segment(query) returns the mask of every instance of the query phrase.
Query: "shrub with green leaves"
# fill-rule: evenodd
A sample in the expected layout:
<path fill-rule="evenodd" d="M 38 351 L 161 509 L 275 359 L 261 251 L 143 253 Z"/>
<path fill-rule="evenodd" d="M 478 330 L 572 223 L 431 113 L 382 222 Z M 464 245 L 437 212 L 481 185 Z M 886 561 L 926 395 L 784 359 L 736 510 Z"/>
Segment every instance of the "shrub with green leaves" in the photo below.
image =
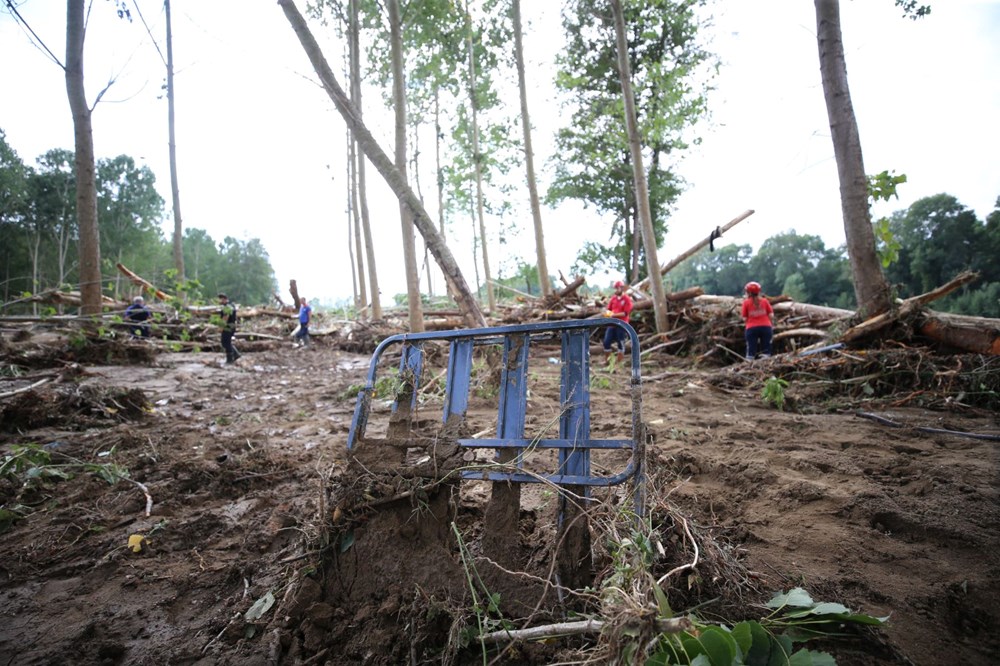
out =
<path fill-rule="evenodd" d="M 786 400 L 785 392 L 790 383 L 786 380 L 772 376 L 765 383 L 761 392 L 761 398 L 769 404 L 774 405 L 777 409 L 782 410 Z"/>
<path fill-rule="evenodd" d="M 796 645 L 815 639 L 843 636 L 842 627 L 846 624 L 882 626 L 888 619 L 853 612 L 839 603 L 815 602 L 803 588 L 795 588 L 785 593 L 777 593 L 765 606 L 773 611 L 760 621 L 743 621 L 731 627 L 724 625 L 705 625 L 695 621 L 697 630 L 675 634 L 663 634 L 655 651 L 644 663 L 648 666 L 688 665 L 693 666 L 836 666 L 836 661 L 830 654 L 802 648 L 796 650 Z"/>
<path fill-rule="evenodd" d="M 114 450 L 105 453 L 105 462 L 88 462 L 63 454 L 59 455 L 59 459 L 66 462 L 53 462 L 53 453 L 38 443 L 20 445 L 15 444 L 0 463 L 0 480 L 9 480 L 21 485 L 21 492 L 41 487 L 48 487 L 51 483 L 70 480 L 80 473 L 91 474 L 100 478 L 112 486 L 123 480 L 130 479 L 130 471 L 123 466 L 110 460 Z M 7 531 L 16 522 L 32 512 L 33 508 L 25 503 L 16 502 L 0 506 L 0 533 Z M 19 492 L 18 499 L 22 496 Z"/>

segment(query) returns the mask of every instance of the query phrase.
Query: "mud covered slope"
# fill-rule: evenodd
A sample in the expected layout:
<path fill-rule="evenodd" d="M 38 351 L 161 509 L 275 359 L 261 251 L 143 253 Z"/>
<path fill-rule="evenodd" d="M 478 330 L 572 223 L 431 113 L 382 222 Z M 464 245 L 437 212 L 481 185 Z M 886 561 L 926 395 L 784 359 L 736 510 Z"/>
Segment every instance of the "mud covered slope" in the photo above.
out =
<path fill-rule="evenodd" d="M 104 664 L 483 663 L 466 636 L 476 625 L 463 557 L 476 558 L 490 485 L 474 481 L 416 496 L 360 483 L 366 473 L 351 467 L 344 450 L 357 390 L 369 358 L 336 350 L 321 343 L 309 351 L 281 347 L 244 356 L 237 368 L 219 366 L 217 354 L 160 354 L 150 365 L 86 365 L 79 373 L 0 400 L 0 452 L 8 462 L 0 479 L 0 662 Z M 843 393 L 839 402 L 819 384 L 790 383 L 785 412 L 760 400 L 761 375 L 656 365 L 644 368 L 643 415 L 652 436 L 648 465 L 652 516 L 683 516 L 686 522 L 661 520 L 667 556 L 693 561 L 685 533 L 723 545 L 664 582 L 676 610 L 722 596 L 717 612 L 760 617 L 759 603 L 775 591 L 803 585 L 818 598 L 891 619 L 885 628 L 825 647 L 843 664 L 991 664 L 1000 650 L 1000 508 L 997 442 L 894 427 L 854 416 L 859 406 L 906 425 L 975 433 L 1000 433 L 997 415 L 953 401 L 900 401 L 915 389 L 892 396 Z M 554 501 L 543 490 L 525 491 L 517 533 L 507 535 L 531 575 L 545 581 L 554 547 Z M 547 595 L 536 610 L 505 595 L 499 601 L 517 627 L 558 618 L 560 597 L 536 581 L 508 592 Z M 591 388 L 595 421 L 620 419 L 624 389 L 621 377 L 600 368 Z M 507 651 L 499 661 L 542 663 L 570 659 L 589 644 L 579 639 Z M 544 398 L 558 395 L 558 378 L 542 355 L 534 366 L 530 417 L 543 425 L 550 416 Z M 470 424 L 486 429 L 497 414 L 488 400 L 474 406 Z M 609 574 L 601 535 L 595 531 L 595 582 Z M 654 562 L 657 576 L 676 568 L 676 561 Z M 739 566 L 724 568 L 710 554 L 723 553 Z M 743 572 L 739 580 L 716 580 L 726 570 Z M 463 551 L 453 541 L 456 529 L 471 546 Z M 138 553 L 128 546 L 132 535 L 144 537 Z M 347 512 L 347 492 L 364 510 Z"/>

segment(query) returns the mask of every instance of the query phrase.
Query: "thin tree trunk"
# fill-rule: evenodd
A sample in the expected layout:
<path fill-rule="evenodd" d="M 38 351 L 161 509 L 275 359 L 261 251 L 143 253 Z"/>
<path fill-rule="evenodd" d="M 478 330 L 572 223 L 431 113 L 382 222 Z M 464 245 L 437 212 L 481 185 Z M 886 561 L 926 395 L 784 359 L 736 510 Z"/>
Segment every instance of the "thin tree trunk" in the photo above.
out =
<path fill-rule="evenodd" d="M 362 303 L 359 292 L 359 278 L 358 263 L 360 255 L 356 258 L 355 247 L 360 251 L 360 237 L 353 217 L 354 209 L 353 195 L 354 189 L 353 166 L 353 142 L 349 128 L 346 132 L 346 139 L 348 158 L 346 167 L 347 195 L 346 201 L 347 227 L 347 245 L 351 267 L 353 303 L 355 312 L 360 314 Z"/>
<path fill-rule="evenodd" d="M 395 110 L 395 165 L 405 184 L 407 180 L 407 119 L 401 19 L 398 0 L 386 0 L 390 26 L 390 50 L 393 85 L 393 98 Z M 423 315 L 419 284 L 419 271 L 416 256 L 413 215 L 408 206 L 400 199 L 399 206 L 406 280 L 409 321 L 409 330 L 414 333 L 423 331 Z"/>
<path fill-rule="evenodd" d="M 420 178 L 419 159 L 420 152 L 419 139 L 419 128 L 418 124 L 415 120 L 411 128 L 413 130 L 412 139 L 412 144 L 413 148 L 411 162 L 411 167 L 413 175 L 414 190 L 421 203 L 425 205 L 425 200 L 422 191 Z M 433 298 L 434 294 L 432 285 L 431 266 L 429 251 L 424 243 L 422 264 L 426 273 L 427 287 L 427 292 L 428 298 Z"/>
<path fill-rule="evenodd" d="M 818 46 L 823 89 L 831 129 L 840 185 L 841 204 L 848 252 L 859 313 L 866 317 L 885 312 L 891 308 L 891 295 L 878 258 L 868 199 L 868 191 L 858 127 L 850 95 L 842 38 L 838 0 L 815 0 Z"/>
<path fill-rule="evenodd" d="M 482 288 L 479 271 L 479 234 L 475 214 L 473 197 L 470 195 L 469 200 L 470 204 L 470 208 L 469 212 L 473 239 L 473 263 L 475 274 L 475 278 L 476 292 L 477 296 L 481 298 L 481 294 Z"/>
<path fill-rule="evenodd" d="M 527 99 L 523 48 L 520 0 L 512 0 L 512 7 L 516 64 L 519 86 L 526 170 L 535 237 L 538 275 L 543 299 L 551 294 L 551 286 L 549 278 L 538 192 L 534 169 L 530 122 Z"/>
<path fill-rule="evenodd" d="M 100 242 L 97 213 L 96 171 L 91 112 L 87 102 L 84 84 L 83 55 L 85 35 L 84 0 L 67 0 L 67 51 L 65 73 L 68 98 L 74 124 L 76 195 L 76 205 L 79 233 L 81 313 L 85 315 L 96 315 L 102 311 Z"/>
<path fill-rule="evenodd" d="M 382 319 L 382 311 L 375 259 L 374 246 L 367 200 L 365 159 L 363 152 L 357 155 L 356 165 L 358 184 L 357 189 L 369 276 L 368 284 L 371 291 L 371 318 L 377 321 Z M 357 0 L 350 0 L 350 43 L 351 95 L 357 115 L 357 122 L 363 126 L 362 115 L 359 32 Z M 291 5 L 311 41 L 312 36 L 294 5 Z M 321 64 L 326 64 L 317 45 L 315 49 Z M 348 122 L 357 146 L 360 145 L 357 134 Z M 290 16 L 288 6 L 283 8 L 294 28 L 295 24 Z M 316 67 L 316 60 L 310 56 L 313 61 Z"/>
<path fill-rule="evenodd" d="M 630 241 L 630 255 L 631 259 L 630 268 L 631 272 L 629 281 L 632 282 L 639 279 L 640 269 L 640 241 L 641 235 L 637 228 L 636 212 L 631 212 L 627 210 L 625 220 L 625 228 L 626 236 Z"/>
<path fill-rule="evenodd" d="M 67 187 L 62 193 L 59 201 L 63 202 L 59 217 L 60 223 L 58 231 L 55 235 L 55 239 L 57 243 L 58 285 L 64 284 L 68 270 L 67 265 L 67 260 L 72 242 L 72 234 L 69 228 L 69 222 L 71 216 L 66 203 L 69 198 L 69 188 Z M 59 311 L 62 315 L 62 306 L 59 306 Z"/>
<path fill-rule="evenodd" d="M 626 38 L 624 16 L 621 0 L 610 0 L 615 21 L 617 41 L 618 60 L 629 140 L 630 152 L 633 168 L 636 201 L 642 233 L 648 274 L 656 278 L 651 280 L 654 314 L 657 332 L 662 334 L 667 332 L 668 328 L 666 316 L 665 293 L 660 275 L 655 236 L 652 223 L 647 183 L 643 165 L 639 133 L 637 124 Z"/>
<path fill-rule="evenodd" d="M 383 177 L 396 196 L 406 202 L 414 216 L 414 224 L 420 232 L 443 272 L 453 287 L 457 302 L 467 323 L 473 327 L 486 327 L 486 321 L 453 256 L 442 240 L 425 209 L 361 119 L 358 110 L 350 101 L 330 68 L 308 26 L 292 0 L 278 0 L 280 5 L 332 101 L 354 134 L 364 153 Z"/>
<path fill-rule="evenodd" d="M 444 180 L 441 161 L 441 153 L 442 135 L 440 119 L 440 90 L 435 86 L 434 97 L 435 131 L 435 148 L 437 197 L 438 205 L 438 215 L 439 231 L 443 242 L 446 242 L 444 195 Z M 454 301 L 454 296 L 448 283 L 446 283 L 446 290 L 448 294 Z"/>
<path fill-rule="evenodd" d="M 487 239 L 484 216 L 484 207 L 482 185 L 482 163 L 479 145 L 478 108 L 476 93 L 476 74 L 472 23 L 468 0 L 466 0 L 466 17 L 468 28 L 469 67 L 469 90 L 472 119 L 472 130 L 473 158 L 475 173 L 477 215 L 480 230 L 481 248 L 483 261 L 484 277 L 489 312 L 495 311 L 496 307 L 495 297 L 487 247 Z"/>
<path fill-rule="evenodd" d="M 354 241 L 356 261 L 356 281 L 358 285 L 358 290 L 356 304 L 356 312 L 359 317 L 368 303 L 365 273 L 364 248 L 361 218 L 358 208 L 358 196 L 357 163 L 359 159 L 355 149 L 355 141 L 352 133 L 348 129 L 349 177 L 349 208 L 353 221 Z"/>
<path fill-rule="evenodd" d="M 40 287 L 39 270 L 39 256 L 41 236 L 41 232 L 36 223 L 34 231 L 34 235 L 30 253 L 32 266 L 32 272 L 31 289 L 32 293 L 37 293 Z M 32 303 L 32 311 L 33 315 L 38 316 L 38 302 Z"/>
<path fill-rule="evenodd" d="M 173 258 L 178 282 L 183 283 L 185 279 L 185 271 L 183 255 L 183 228 L 180 201 L 176 154 L 175 115 L 175 97 L 170 0 L 164 0 L 166 22 L 167 80 L 168 120 L 169 138 L 169 161 L 171 180 L 171 192 L 174 222 L 173 239 Z"/>

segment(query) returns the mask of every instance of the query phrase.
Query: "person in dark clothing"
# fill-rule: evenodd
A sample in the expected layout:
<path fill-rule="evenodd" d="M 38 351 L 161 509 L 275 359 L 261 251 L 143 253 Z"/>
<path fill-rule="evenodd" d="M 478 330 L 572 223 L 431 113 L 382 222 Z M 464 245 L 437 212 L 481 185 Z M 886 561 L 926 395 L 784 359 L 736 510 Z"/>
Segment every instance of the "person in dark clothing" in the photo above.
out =
<path fill-rule="evenodd" d="M 148 322 L 152 317 L 152 313 L 145 304 L 143 297 L 137 295 L 126 309 L 124 318 L 129 326 L 129 331 L 132 337 L 149 338 L 151 330 Z"/>
<path fill-rule="evenodd" d="M 223 322 L 223 327 L 221 335 L 221 343 L 226 355 L 226 363 L 231 364 L 240 358 L 241 354 L 237 351 L 233 343 L 233 338 L 236 331 L 236 323 L 237 317 L 236 306 L 230 303 L 227 295 L 221 292 L 218 297 L 221 308 L 219 314 Z"/>

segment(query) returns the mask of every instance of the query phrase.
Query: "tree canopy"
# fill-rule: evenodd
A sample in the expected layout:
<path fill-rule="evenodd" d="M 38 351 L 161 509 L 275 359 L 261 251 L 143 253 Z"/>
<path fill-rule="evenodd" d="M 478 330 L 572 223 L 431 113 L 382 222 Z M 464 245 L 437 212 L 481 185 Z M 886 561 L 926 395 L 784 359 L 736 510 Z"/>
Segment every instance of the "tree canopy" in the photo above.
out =
<path fill-rule="evenodd" d="M 636 280 L 647 274 L 635 242 L 637 214 L 629 146 L 622 119 L 624 115 L 612 19 L 607 3 L 599 0 L 574 0 L 564 8 L 563 23 L 568 41 L 566 49 L 558 59 L 557 86 L 568 95 L 569 116 L 556 135 L 559 159 L 555 164 L 555 177 L 546 197 L 550 204 L 574 198 L 606 215 L 610 220 L 607 243 L 587 243 L 578 259 L 578 263 L 595 263 Z M 654 231 L 658 245 L 662 243 L 670 208 L 682 191 L 683 180 L 672 165 L 691 140 L 687 129 L 706 113 L 707 74 L 713 58 L 699 43 L 700 20 L 696 12 L 704 0 L 658 0 L 624 3 L 630 66 Z"/>

